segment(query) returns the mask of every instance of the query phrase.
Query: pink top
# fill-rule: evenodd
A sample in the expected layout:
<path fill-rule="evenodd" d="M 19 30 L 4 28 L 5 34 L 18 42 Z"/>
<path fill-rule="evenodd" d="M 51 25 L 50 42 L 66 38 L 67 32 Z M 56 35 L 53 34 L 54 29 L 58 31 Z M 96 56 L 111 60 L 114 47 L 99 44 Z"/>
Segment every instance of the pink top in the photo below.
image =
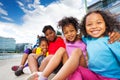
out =
<path fill-rule="evenodd" d="M 82 42 L 84 41 L 79 40 L 73 43 L 65 41 L 66 45 L 66 48 L 69 58 L 72 52 L 75 48 L 80 48 L 83 52 L 84 56 L 86 56 L 86 45 Z"/>

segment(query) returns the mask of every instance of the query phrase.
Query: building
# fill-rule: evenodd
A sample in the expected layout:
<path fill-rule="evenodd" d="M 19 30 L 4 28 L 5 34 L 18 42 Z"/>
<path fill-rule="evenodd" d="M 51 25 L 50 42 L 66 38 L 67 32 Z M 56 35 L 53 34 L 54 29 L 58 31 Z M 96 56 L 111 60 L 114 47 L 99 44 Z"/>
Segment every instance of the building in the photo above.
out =
<path fill-rule="evenodd" d="M 16 40 L 14 38 L 10 38 L 0 37 L 0 52 L 4 53 L 9 52 L 15 52 L 16 48 Z"/>
<path fill-rule="evenodd" d="M 32 49 L 30 48 L 32 48 L 32 44 L 30 43 L 17 43 L 16 46 L 16 52 L 19 53 L 23 53 L 25 49 L 26 50 L 28 48 Z"/>
<path fill-rule="evenodd" d="M 116 16 L 114 17 L 118 17 L 117 18 L 120 22 L 120 0 L 100 0 L 95 3 L 89 6 L 88 7 L 88 11 L 97 10 L 95 9 L 99 10 L 97 9 L 102 10 L 108 10 Z"/>

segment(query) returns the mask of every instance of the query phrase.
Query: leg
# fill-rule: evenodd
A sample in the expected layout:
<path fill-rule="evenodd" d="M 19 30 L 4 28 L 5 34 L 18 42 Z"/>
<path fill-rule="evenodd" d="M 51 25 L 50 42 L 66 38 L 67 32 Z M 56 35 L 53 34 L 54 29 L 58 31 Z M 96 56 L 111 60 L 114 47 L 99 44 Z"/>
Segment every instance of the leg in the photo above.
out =
<path fill-rule="evenodd" d="M 24 53 L 22 57 L 22 59 L 20 65 L 16 66 L 12 66 L 12 70 L 15 71 L 19 70 L 17 69 L 21 67 L 22 67 L 23 69 L 24 65 L 25 64 L 29 54 Z"/>
<path fill-rule="evenodd" d="M 15 71 L 17 71 L 19 67 L 24 67 L 24 63 L 25 64 L 29 54 L 32 52 L 31 49 L 27 49 L 23 52 L 25 53 L 23 54 L 21 62 L 19 66 L 12 66 L 12 70 Z"/>
<path fill-rule="evenodd" d="M 79 62 L 80 60 L 79 66 L 86 67 L 87 67 L 87 60 L 86 60 L 84 55 L 82 53 L 80 58 Z"/>
<path fill-rule="evenodd" d="M 22 57 L 21 63 L 18 68 L 15 72 L 16 77 L 17 76 L 19 76 L 24 73 L 23 72 L 24 64 L 25 64 L 29 54 L 24 53 Z"/>
<path fill-rule="evenodd" d="M 35 69 L 31 75 L 26 79 L 29 80 L 38 80 L 38 79 L 41 74 L 41 72 L 38 72 L 37 68 L 34 64 L 36 63 L 32 64 L 32 62 L 30 65 L 32 69 L 34 66 Z M 54 55 L 50 55 L 48 56 L 42 60 L 41 64 L 39 68 L 39 71 L 45 70 L 44 69 L 49 61 L 52 57 Z M 31 60 L 32 60 L 32 59 L 31 58 Z M 36 61 L 37 63 L 37 60 Z"/>
<path fill-rule="evenodd" d="M 44 77 L 48 77 L 57 67 L 60 64 L 61 61 L 63 61 L 64 64 L 66 60 L 68 59 L 67 55 L 65 56 L 66 53 L 66 50 L 64 48 L 60 48 L 56 51 L 55 55 L 52 58 L 44 70 L 42 74 Z M 64 59 L 63 58 L 64 58 Z M 62 60 L 63 59 L 63 60 Z"/>
<path fill-rule="evenodd" d="M 55 76 L 52 80 L 64 80 L 71 74 L 76 70 L 79 65 L 80 61 L 79 63 L 80 59 L 81 55 L 82 55 L 82 51 L 79 49 L 75 49 L 72 53 L 70 57 L 60 70 Z"/>
<path fill-rule="evenodd" d="M 23 67 L 27 60 L 29 54 L 24 53 L 22 57 L 21 64 L 19 65 Z"/>
<path fill-rule="evenodd" d="M 21 63 L 18 68 L 15 72 L 16 77 L 17 76 L 21 76 L 19 75 L 23 74 L 23 69 L 25 66 L 25 64 L 29 54 L 32 52 L 31 49 L 26 49 L 24 52 L 21 62 Z"/>
<path fill-rule="evenodd" d="M 21 64 L 20 65 L 24 67 L 26 62 L 28 58 L 28 56 L 31 52 L 32 54 L 32 50 L 28 48 L 28 49 L 25 50 L 23 56 L 22 57 Z"/>
<path fill-rule="evenodd" d="M 54 55 L 50 55 L 48 56 L 43 59 L 39 68 L 39 71 L 42 72 L 45 68 L 50 60 L 53 56 Z"/>
<path fill-rule="evenodd" d="M 28 64 L 31 72 L 33 73 L 34 72 L 38 72 L 38 65 L 36 57 L 33 55 L 37 55 L 35 54 L 30 54 L 28 57 Z"/>

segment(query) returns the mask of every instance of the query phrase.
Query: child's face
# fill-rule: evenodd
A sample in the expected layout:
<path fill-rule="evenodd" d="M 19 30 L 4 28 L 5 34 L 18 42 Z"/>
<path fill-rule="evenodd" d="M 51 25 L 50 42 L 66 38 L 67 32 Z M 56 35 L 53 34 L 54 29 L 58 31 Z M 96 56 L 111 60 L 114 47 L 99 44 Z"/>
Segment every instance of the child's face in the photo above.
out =
<path fill-rule="evenodd" d="M 76 39 L 77 33 L 77 32 L 72 24 L 70 24 L 63 27 L 63 32 L 66 39 L 67 40 L 71 42 L 72 42 Z"/>
<path fill-rule="evenodd" d="M 50 41 L 54 41 L 54 40 L 56 36 L 55 32 L 52 30 L 48 29 L 45 33 L 45 35 L 49 42 Z"/>
<path fill-rule="evenodd" d="M 48 43 L 45 41 L 41 41 L 40 47 L 43 53 L 45 52 L 45 54 L 48 50 Z"/>
<path fill-rule="evenodd" d="M 105 36 L 103 34 L 105 33 L 106 27 L 105 22 L 103 18 L 100 14 L 96 13 L 92 13 L 86 17 L 86 22 L 85 26 L 86 24 L 85 28 L 86 26 L 86 31 L 88 35 L 91 35 L 89 36 L 96 38 Z"/>

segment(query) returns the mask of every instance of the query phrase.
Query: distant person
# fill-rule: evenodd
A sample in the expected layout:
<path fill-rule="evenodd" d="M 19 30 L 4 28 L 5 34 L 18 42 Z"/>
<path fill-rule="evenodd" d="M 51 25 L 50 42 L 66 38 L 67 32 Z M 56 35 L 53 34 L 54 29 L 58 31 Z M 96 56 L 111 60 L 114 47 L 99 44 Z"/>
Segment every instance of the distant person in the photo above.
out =
<path fill-rule="evenodd" d="M 39 46 L 39 40 L 41 39 L 38 39 L 42 36 L 37 35 L 37 38 L 36 43 L 33 47 L 33 49 Z"/>
<path fill-rule="evenodd" d="M 29 54 L 34 53 L 35 53 L 35 49 L 38 47 L 39 43 L 39 37 L 41 36 L 37 35 L 37 40 L 35 45 L 34 45 L 32 49 L 28 48 L 24 51 L 24 53 L 22 57 L 21 64 L 17 66 L 12 66 L 12 70 L 15 71 L 16 76 L 18 72 L 19 73 L 21 74 L 18 74 L 18 76 L 22 74 L 23 74 L 23 68 L 29 65 L 26 63 L 26 62 Z"/>

